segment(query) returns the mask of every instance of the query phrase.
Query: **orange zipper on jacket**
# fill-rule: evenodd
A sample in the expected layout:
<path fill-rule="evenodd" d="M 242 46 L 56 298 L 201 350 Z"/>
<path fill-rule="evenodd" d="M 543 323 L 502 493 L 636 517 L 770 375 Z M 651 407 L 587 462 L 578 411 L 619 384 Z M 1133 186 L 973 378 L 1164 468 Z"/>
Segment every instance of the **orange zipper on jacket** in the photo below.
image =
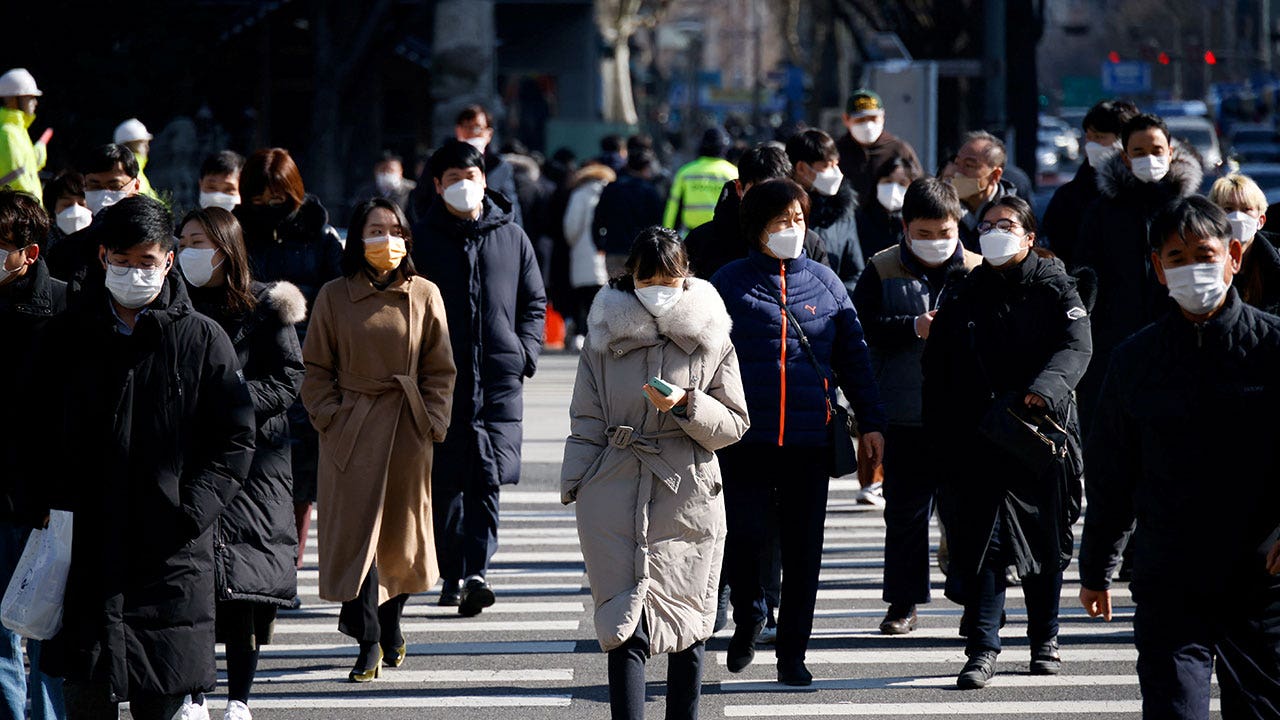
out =
<path fill-rule="evenodd" d="M 788 319 L 785 306 L 787 299 L 786 266 L 784 261 L 780 261 L 781 273 L 781 296 L 783 305 L 780 309 L 782 322 L 781 341 L 780 374 L 780 414 L 779 423 L 778 446 L 783 447 L 786 416 L 786 395 L 787 341 Z"/>

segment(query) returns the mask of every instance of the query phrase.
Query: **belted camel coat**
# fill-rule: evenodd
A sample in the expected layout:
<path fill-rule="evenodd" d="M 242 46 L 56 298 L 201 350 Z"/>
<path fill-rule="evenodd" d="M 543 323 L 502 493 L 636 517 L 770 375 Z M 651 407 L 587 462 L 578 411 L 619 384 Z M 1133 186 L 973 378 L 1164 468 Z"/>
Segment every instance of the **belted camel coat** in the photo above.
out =
<path fill-rule="evenodd" d="M 647 623 L 651 654 L 678 652 L 712 636 L 726 531 L 722 483 L 715 451 L 738 441 L 748 428 L 748 416 L 735 350 L 729 339 L 730 320 L 722 299 L 708 282 L 690 278 L 677 305 L 660 318 L 653 318 L 632 292 L 607 286 L 598 293 L 589 316 L 588 345 L 581 356 L 571 407 L 571 435 L 567 440 L 562 469 L 562 502 L 576 504 L 578 531 L 595 608 L 594 619 L 599 643 L 605 652 L 621 645 L 633 635 L 643 615 Z M 653 375 L 689 393 L 685 414 L 659 413 L 641 390 Z"/>
<path fill-rule="evenodd" d="M 346 601 L 355 598 L 371 566 L 377 562 L 380 603 L 400 594 L 425 592 L 439 577 L 433 536 L 430 489 L 434 443 L 444 440 L 449 423 L 455 372 L 444 306 L 436 285 L 420 276 L 398 277 L 385 289 L 379 291 L 364 272 L 329 282 L 319 291 L 303 350 L 306 371 L 301 394 L 312 423 L 320 435 L 318 486 L 319 596 L 327 601 Z"/>

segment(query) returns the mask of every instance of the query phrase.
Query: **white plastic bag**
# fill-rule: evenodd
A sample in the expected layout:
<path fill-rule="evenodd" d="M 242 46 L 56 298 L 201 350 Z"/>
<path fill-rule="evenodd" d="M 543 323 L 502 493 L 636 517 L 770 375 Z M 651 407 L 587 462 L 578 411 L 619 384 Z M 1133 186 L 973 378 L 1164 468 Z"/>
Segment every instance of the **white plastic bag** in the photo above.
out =
<path fill-rule="evenodd" d="M 51 639 L 61 629 L 64 598 L 72 551 L 72 513 L 53 509 L 47 529 L 32 530 L 0 606 L 0 621 L 4 626 L 26 638 L 40 640 Z"/>

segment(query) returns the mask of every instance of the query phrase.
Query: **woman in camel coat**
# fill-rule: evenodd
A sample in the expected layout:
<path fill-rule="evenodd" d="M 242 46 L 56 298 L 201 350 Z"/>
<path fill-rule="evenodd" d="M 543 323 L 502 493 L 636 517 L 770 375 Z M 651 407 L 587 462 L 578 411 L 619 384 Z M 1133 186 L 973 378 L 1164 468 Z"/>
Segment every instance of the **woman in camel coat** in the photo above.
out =
<path fill-rule="evenodd" d="M 326 284 L 318 295 L 303 350 L 306 372 L 301 395 L 321 442 L 318 489 L 320 571 L 319 592 L 322 599 L 343 602 L 338 630 L 359 640 L 361 652 L 349 678 L 362 683 L 378 677 L 383 659 L 392 668 L 403 662 L 406 646 L 399 623 L 407 595 L 427 591 L 438 579 L 430 503 L 433 444 L 444 439 L 449 422 L 455 373 L 444 308 L 437 286 L 416 273 L 407 254 L 412 240 L 403 212 L 391 201 L 375 198 L 355 208 L 343 257 L 343 277 Z"/>

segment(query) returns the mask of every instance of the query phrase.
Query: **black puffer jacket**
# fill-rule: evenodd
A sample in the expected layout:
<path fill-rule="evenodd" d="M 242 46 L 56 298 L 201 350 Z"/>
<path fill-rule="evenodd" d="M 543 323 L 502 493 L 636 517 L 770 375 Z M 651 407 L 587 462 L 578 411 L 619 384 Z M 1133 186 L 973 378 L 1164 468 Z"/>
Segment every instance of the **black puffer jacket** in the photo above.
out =
<path fill-rule="evenodd" d="M 1259 232 L 1251 243 L 1242 261 L 1240 271 L 1233 280 L 1233 284 L 1250 304 L 1268 313 L 1280 315 L 1280 253 L 1276 245 L 1277 237 L 1269 233 Z"/>
<path fill-rule="evenodd" d="M 833 269 L 851 295 L 866 262 L 860 241 L 856 211 L 858 207 L 857 197 L 849 181 L 841 183 L 835 195 L 827 196 L 809 191 L 810 209 L 807 219 L 809 228 L 821 238 L 827 252 L 826 264 Z"/>
<path fill-rule="evenodd" d="M 1017 567 L 1022 575 L 1058 572 L 1066 567 L 1075 549 L 1071 527 L 1080 513 L 1080 441 L 1073 390 L 1091 360 L 1090 319 L 1062 262 L 1032 252 L 1019 265 L 1001 272 L 984 263 L 944 291 L 922 355 L 924 427 L 940 458 L 965 459 L 948 465 L 941 477 L 940 508 L 951 554 L 946 596 L 964 603 L 984 559 L 998 514 Z M 1069 459 L 1038 476 L 1007 451 L 979 434 L 979 422 L 996 399 L 1021 403 L 1029 391 L 1047 400 L 1052 415 L 1071 433 Z"/>
<path fill-rule="evenodd" d="M 129 337 L 120 333 L 104 286 L 86 285 L 83 303 L 55 319 L 48 327 L 48 342 L 42 354 L 43 384 L 49 391 L 44 422 L 51 445 L 45 451 L 49 506 L 74 512 L 73 548 L 61 632 L 44 646 L 41 665 L 47 673 L 70 680 L 108 683 L 115 701 L 138 693 L 178 695 L 215 688 L 213 526 L 249 471 L 254 448 L 255 423 L 252 403 L 233 347 L 225 332 L 212 320 L 194 311 L 180 274 L 174 270 Z"/>
<path fill-rule="evenodd" d="M 1086 449 L 1088 505 L 1080 561 L 1081 584 L 1095 590 L 1107 589 L 1124 540 L 1135 518 L 1140 529 L 1134 536 L 1133 593 L 1139 603 L 1145 595 L 1171 597 L 1224 617 L 1233 617 L 1235 608 L 1260 601 L 1280 589 L 1280 577 L 1267 574 L 1265 556 L 1280 534 L 1280 443 L 1275 442 L 1275 412 L 1280 403 L 1280 319 L 1241 302 L 1232 288 L 1222 310 L 1207 322 L 1195 324 L 1174 309 L 1115 349 Z M 1230 487 L 1206 491 L 1206 483 L 1228 482 Z"/>
<path fill-rule="evenodd" d="M 257 306 L 247 313 L 231 311 L 226 305 L 224 288 L 190 288 L 195 309 L 215 319 L 230 337 L 250 391 L 258 426 L 253 464 L 238 493 L 215 524 L 215 582 L 218 600 L 246 600 L 287 606 L 296 594 L 297 533 L 294 516 L 287 410 L 298 395 L 305 370 L 294 326 L 306 317 L 306 302 L 300 291 L 290 283 L 280 282 L 271 284 L 253 283 Z"/>
<path fill-rule="evenodd" d="M 439 287 L 445 306 L 457 373 L 449 431 L 444 442 L 436 446 L 432 481 L 451 488 L 471 481 L 470 464 L 480 461 L 480 475 L 500 484 L 516 484 L 520 479 L 523 407 L 523 379 L 534 375 L 543 344 L 546 299 L 542 278 L 530 240 L 512 218 L 510 202 L 492 189 L 485 196 L 483 214 L 478 221 L 462 220 L 450 213 L 438 197 L 414 232 L 413 258 L 416 268 Z"/>
<path fill-rule="evenodd" d="M 1055 191 L 1045 211 L 1038 236 L 1039 244 L 1049 247 L 1069 268 L 1075 267 L 1075 252 L 1079 238 L 1082 219 L 1087 209 L 1100 195 L 1097 183 L 1097 173 L 1087 161 L 1080 166 L 1072 180 L 1064 184 Z"/>
<path fill-rule="evenodd" d="M 1120 155 L 1114 156 L 1098 170 L 1098 187 L 1101 195 L 1088 209 L 1082 222 L 1075 257 L 1076 265 L 1091 267 L 1097 275 L 1097 300 L 1091 317 L 1095 358 L 1079 389 L 1081 414 L 1086 432 L 1111 352 L 1118 344 L 1166 312 L 1171 306 L 1167 291 L 1157 280 L 1150 258 L 1149 229 L 1156 215 L 1168 202 L 1197 193 L 1203 174 L 1199 161 L 1176 145 L 1168 173 L 1157 183 L 1146 183 L 1138 180 L 1125 165 Z"/>

